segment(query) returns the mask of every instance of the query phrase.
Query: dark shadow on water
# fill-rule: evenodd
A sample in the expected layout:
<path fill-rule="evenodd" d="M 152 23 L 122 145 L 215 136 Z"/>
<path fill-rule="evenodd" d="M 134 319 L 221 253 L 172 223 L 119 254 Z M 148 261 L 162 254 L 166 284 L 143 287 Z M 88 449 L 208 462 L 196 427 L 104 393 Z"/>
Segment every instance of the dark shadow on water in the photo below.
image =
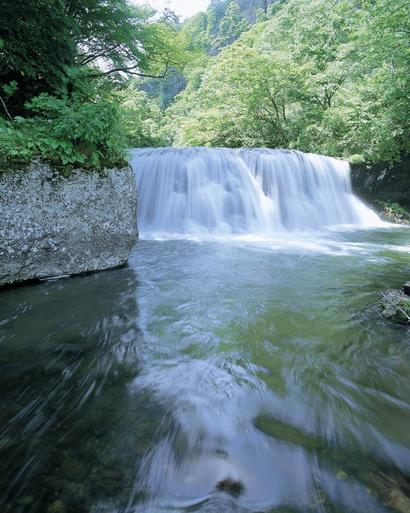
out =
<path fill-rule="evenodd" d="M 135 272 L 127 267 L 114 271 L 5 290 L 0 295 L 0 390 L 0 508 L 2 512 L 76 513 L 89 512 L 92 506 L 109 501 L 120 511 L 129 502 L 135 480 L 136 465 L 158 423 L 158 406 L 150 407 L 149 399 L 141 395 L 137 397 L 130 394 L 128 385 L 138 372 L 140 334 L 137 302 L 138 284 Z"/>

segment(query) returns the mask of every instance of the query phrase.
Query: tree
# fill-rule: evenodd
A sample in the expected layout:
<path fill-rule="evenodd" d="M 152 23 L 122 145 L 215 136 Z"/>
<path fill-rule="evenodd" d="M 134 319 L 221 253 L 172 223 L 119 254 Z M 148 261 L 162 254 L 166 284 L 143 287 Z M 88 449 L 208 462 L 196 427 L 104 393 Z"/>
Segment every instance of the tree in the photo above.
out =
<path fill-rule="evenodd" d="M 57 94 L 73 90 L 79 77 L 88 78 L 98 78 L 104 76 L 112 76 L 117 80 L 130 75 L 147 76 L 165 76 L 169 69 L 176 66 L 183 58 L 182 49 L 178 44 L 175 29 L 168 24 L 152 22 L 153 10 L 130 4 L 125 0 L 16 0 L 0 3 L 0 58 L 0 82 L 2 86 L 15 82 L 18 88 L 18 94 L 13 95 L 9 109 L 15 113 L 22 111 L 24 103 L 33 96 L 42 92 Z"/>
<path fill-rule="evenodd" d="M 16 0 L 12 2 L 1 2 L 0 10 L 0 86 L 7 86 L 13 82 L 18 90 L 18 94 L 14 94 L 12 103 L 8 109 L 13 113 L 18 113 L 26 101 L 40 92 L 54 92 L 60 89 L 65 81 L 68 67 L 73 65 L 76 52 L 75 44 L 70 34 L 71 22 L 65 15 L 63 1 L 50 2 L 46 0 Z"/>
<path fill-rule="evenodd" d="M 231 1 L 228 5 L 225 13 L 220 23 L 218 34 L 213 47 L 222 48 L 233 43 L 245 31 L 250 27 L 240 10 L 239 6 L 235 1 Z"/>
<path fill-rule="evenodd" d="M 342 157 L 358 153 L 370 161 L 394 161 L 410 151 L 410 103 L 407 98 L 410 87 L 409 63 L 410 18 L 406 0 L 392 0 L 388 4 L 383 0 L 344 0 L 330 4 L 325 0 L 290 0 L 273 4 L 272 18 L 256 25 L 206 63 L 191 79 L 186 90 L 177 97 L 167 114 L 169 131 L 174 134 L 176 144 L 195 144 L 237 146 L 284 146 Z M 235 25 L 229 22 L 238 15 L 238 7 L 231 2 L 220 25 L 222 45 L 238 35 L 229 31 Z"/>

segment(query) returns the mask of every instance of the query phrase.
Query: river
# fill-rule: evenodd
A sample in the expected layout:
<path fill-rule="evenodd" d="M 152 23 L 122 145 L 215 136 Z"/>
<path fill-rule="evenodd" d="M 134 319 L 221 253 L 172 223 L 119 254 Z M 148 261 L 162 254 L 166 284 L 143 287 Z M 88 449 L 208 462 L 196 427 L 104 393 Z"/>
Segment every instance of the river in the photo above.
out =
<path fill-rule="evenodd" d="M 0 409 L 0 502 L 3 512 L 73 513 L 280 512 L 354 513 L 407 511 L 410 467 L 410 330 L 380 318 L 377 305 L 380 290 L 401 286 L 410 269 L 410 229 L 382 224 L 378 227 L 346 226 L 303 232 L 229 234 L 164 236 L 143 231 L 127 267 L 97 274 L 17 287 L 2 292 L 0 331 L 1 390 Z"/>

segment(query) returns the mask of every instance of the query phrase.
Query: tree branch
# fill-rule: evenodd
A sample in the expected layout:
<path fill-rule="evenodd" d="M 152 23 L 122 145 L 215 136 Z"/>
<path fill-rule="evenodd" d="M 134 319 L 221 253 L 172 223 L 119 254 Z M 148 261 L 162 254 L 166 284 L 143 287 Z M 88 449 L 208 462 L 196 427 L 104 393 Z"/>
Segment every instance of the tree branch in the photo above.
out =
<path fill-rule="evenodd" d="M 2 97 L 0 95 L 0 101 L 6 113 L 6 114 L 10 120 L 13 120 L 12 116 L 10 114 L 4 101 Z"/>
<path fill-rule="evenodd" d="M 86 56 L 81 60 L 79 62 L 80 65 L 86 65 L 95 60 L 99 58 L 103 57 L 120 46 L 120 43 L 119 43 L 107 49 L 102 51 L 101 52 L 96 54 L 92 54 L 88 56 Z"/>
<path fill-rule="evenodd" d="M 141 72 L 135 71 L 139 65 L 138 65 L 127 67 L 128 66 L 114 68 L 110 70 L 92 73 L 85 75 L 84 78 L 97 78 L 110 75 L 115 73 L 119 73 L 121 72 L 127 74 L 144 78 L 161 79 L 165 78 L 168 72 L 169 68 L 167 66 L 163 73 L 159 75 L 154 75 Z"/>

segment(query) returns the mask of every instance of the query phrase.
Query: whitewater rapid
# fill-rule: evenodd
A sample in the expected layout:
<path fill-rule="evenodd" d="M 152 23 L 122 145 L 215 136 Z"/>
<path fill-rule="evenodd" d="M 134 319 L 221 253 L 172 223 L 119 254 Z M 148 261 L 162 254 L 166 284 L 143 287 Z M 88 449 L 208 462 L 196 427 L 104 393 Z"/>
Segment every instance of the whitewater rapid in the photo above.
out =
<path fill-rule="evenodd" d="M 264 234 L 311 231 L 334 225 L 374 226 L 381 223 L 379 217 L 352 193 L 349 164 L 343 160 L 291 150 L 204 148 L 194 148 L 132 149 L 131 163 L 136 176 L 139 194 L 138 223 L 143 236 L 148 234 L 213 235 L 229 235 Z"/>

